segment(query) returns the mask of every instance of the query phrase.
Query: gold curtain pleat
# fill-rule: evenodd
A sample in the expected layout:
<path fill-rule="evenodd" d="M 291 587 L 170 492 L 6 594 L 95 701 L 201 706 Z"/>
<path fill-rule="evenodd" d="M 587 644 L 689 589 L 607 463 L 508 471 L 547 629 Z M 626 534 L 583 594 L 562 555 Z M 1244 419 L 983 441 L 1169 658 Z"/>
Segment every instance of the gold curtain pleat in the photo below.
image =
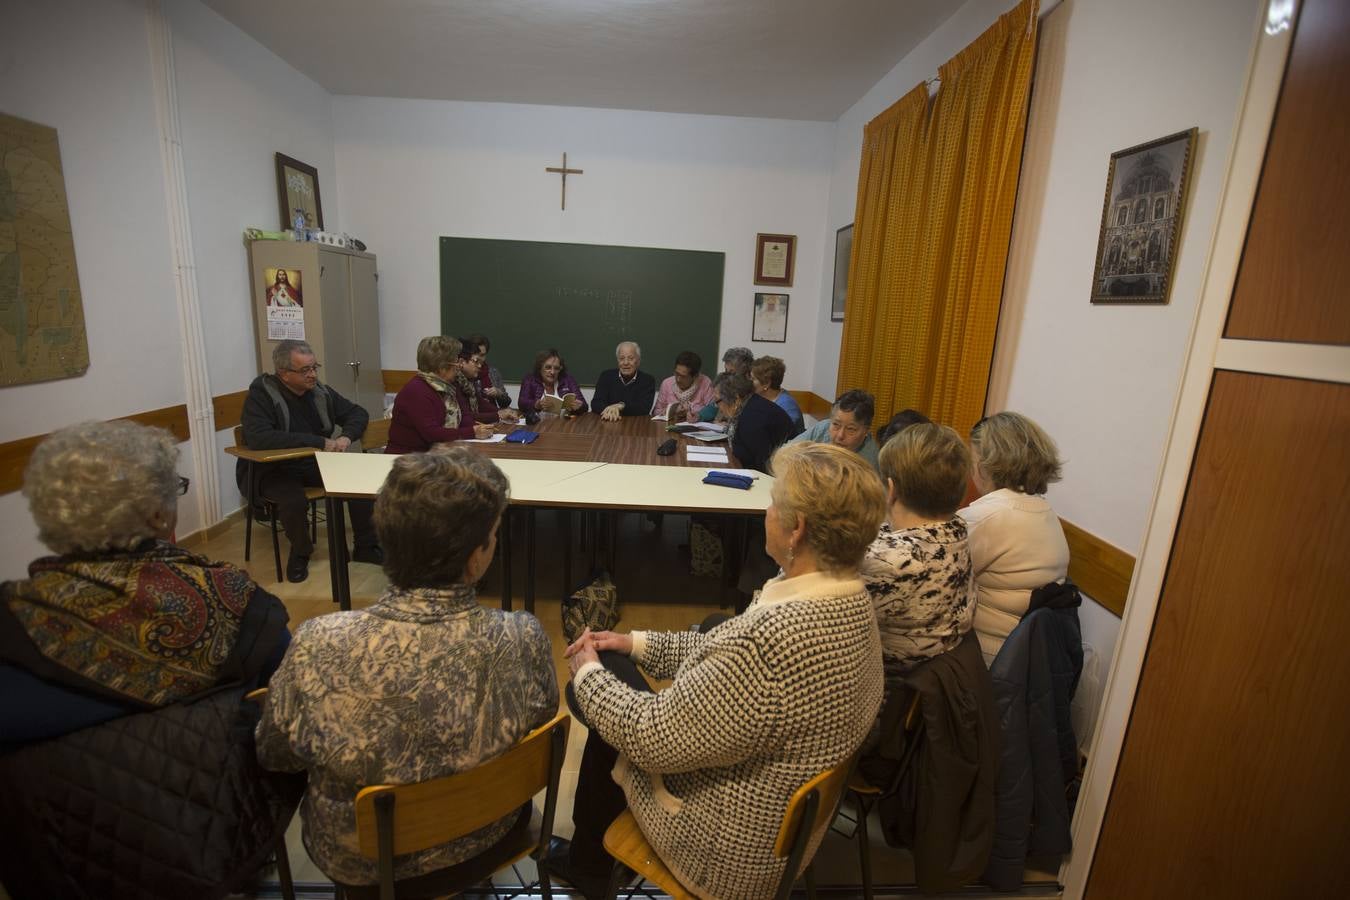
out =
<path fill-rule="evenodd" d="M 922 83 L 865 126 L 847 300 L 838 376 L 838 390 L 862 387 L 876 395 L 878 423 L 909 406 L 964 433 L 982 416 L 1002 292 L 1021 158 L 1036 42 L 1038 0 L 1026 0 L 938 70 L 942 85 L 933 101 Z"/>

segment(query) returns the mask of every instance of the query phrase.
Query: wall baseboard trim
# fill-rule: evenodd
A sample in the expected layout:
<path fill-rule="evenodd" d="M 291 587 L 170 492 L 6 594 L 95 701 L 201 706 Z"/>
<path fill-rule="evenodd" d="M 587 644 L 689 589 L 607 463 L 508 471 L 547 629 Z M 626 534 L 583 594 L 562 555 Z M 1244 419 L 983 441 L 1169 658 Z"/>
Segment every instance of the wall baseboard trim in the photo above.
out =
<path fill-rule="evenodd" d="M 197 549 L 223 534 L 231 528 L 235 522 L 243 518 L 244 508 L 240 507 L 228 513 L 219 521 L 209 527 L 192 532 L 176 540 L 177 545 L 186 549 Z"/>

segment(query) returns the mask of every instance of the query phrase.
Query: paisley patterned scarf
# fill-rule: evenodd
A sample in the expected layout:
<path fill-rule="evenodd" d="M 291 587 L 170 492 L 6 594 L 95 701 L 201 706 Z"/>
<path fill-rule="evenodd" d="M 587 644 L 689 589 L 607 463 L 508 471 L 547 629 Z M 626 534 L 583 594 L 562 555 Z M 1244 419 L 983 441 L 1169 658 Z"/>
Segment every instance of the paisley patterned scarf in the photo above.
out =
<path fill-rule="evenodd" d="M 450 384 L 435 374 L 418 370 L 417 375 L 442 396 L 445 408 L 444 428 L 454 429 L 459 427 L 461 419 L 461 409 Z"/>
<path fill-rule="evenodd" d="M 453 384 L 467 399 L 473 413 L 479 413 L 479 384 L 471 380 L 461 371 L 457 369 L 453 377 Z"/>
<path fill-rule="evenodd" d="M 30 564 L 29 579 L 5 585 L 3 600 L 38 652 L 50 662 L 135 701 L 160 706 L 201 693 L 216 684 L 220 668 L 231 655 L 249 599 L 256 587 L 245 572 L 227 564 L 213 562 L 163 541 L 145 543 L 135 550 L 47 557 Z"/>

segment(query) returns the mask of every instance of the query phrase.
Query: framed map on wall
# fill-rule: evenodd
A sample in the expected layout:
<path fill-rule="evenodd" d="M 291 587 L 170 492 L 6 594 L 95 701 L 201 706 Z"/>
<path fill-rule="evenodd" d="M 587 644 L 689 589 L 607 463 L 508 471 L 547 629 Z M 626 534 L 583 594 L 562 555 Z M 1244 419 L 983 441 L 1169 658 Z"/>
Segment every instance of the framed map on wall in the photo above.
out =
<path fill-rule="evenodd" d="M 56 129 L 0 113 L 0 387 L 80 376 L 89 368 L 89 355 L 75 253 Z"/>

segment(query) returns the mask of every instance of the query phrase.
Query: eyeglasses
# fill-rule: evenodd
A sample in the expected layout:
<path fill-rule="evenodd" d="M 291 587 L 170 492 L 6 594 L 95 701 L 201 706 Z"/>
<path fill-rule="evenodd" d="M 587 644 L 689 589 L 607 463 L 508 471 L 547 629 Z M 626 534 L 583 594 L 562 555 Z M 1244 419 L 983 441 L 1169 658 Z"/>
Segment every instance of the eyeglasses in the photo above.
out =
<path fill-rule="evenodd" d="M 317 375 L 319 370 L 321 369 L 321 364 L 316 363 L 311 365 L 299 368 L 291 368 L 290 371 L 303 375 Z"/>
<path fill-rule="evenodd" d="M 844 424 L 831 421 L 832 427 L 837 428 L 841 433 L 852 436 L 865 432 L 867 430 L 862 426 L 856 423 L 850 424 Z"/>
<path fill-rule="evenodd" d="M 180 496 L 185 496 L 188 491 L 190 483 L 190 479 L 188 477 L 179 475 L 178 478 L 178 483 L 177 494 Z"/>
<path fill-rule="evenodd" d="M 479 356 L 474 356 L 465 360 L 467 363 L 478 366 L 481 366 L 483 362 L 483 357 Z"/>

